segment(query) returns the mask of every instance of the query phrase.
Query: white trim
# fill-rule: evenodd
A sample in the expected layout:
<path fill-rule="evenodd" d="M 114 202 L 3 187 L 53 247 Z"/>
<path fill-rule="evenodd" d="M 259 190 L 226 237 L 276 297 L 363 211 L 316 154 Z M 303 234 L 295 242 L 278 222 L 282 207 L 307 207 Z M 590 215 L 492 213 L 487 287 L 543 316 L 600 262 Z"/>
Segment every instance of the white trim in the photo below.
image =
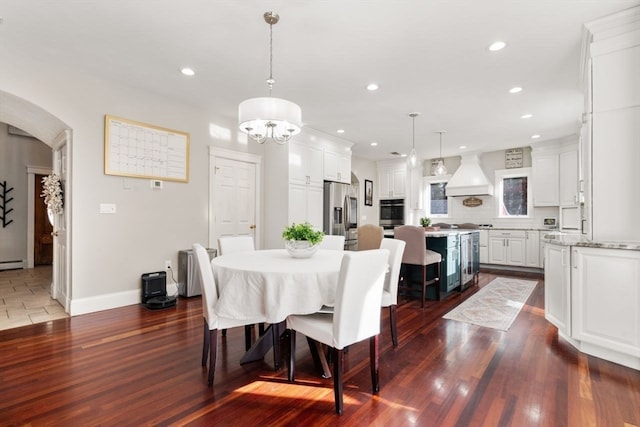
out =
<path fill-rule="evenodd" d="M 216 158 L 220 158 L 251 163 L 255 165 L 256 212 L 256 225 L 255 244 L 256 248 L 262 248 L 261 244 L 263 232 L 262 229 L 262 202 L 261 198 L 262 190 L 262 156 L 244 152 L 240 152 L 212 146 L 209 146 L 209 187 L 208 191 L 209 205 L 208 216 L 209 214 L 209 226 L 208 247 L 216 247 L 217 243 L 215 237 L 215 213 L 213 199 L 214 201 L 215 175 L 215 162 Z"/>
<path fill-rule="evenodd" d="M 98 295 L 85 298 L 76 298 L 70 301 L 70 308 L 69 313 L 73 316 L 96 312 L 140 303 L 140 290 L 132 290 L 108 294 Z"/>
<path fill-rule="evenodd" d="M 494 171 L 495 177 L 495 192 L 494 192 L 496 200 L 496 218 L 503 219 L 518 219 L 533 218 L 533 210 L 532 177 L 532 167 L 522 167 L 524 168 L 504 169 L 498 169 Z M 502 216 L 501 212 L 503 189 L 503 178 L 517 178 L 519 177 L 527 177 L 527 215 L 517 216 Z"/>

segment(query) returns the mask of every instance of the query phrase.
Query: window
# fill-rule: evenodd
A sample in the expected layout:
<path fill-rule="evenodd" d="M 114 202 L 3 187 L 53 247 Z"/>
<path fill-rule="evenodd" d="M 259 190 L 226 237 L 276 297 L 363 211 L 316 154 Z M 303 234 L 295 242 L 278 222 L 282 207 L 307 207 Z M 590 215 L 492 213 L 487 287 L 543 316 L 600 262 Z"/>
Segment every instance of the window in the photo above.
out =
<path fill-rule="evenodd" d="M 495 170 L 495 176 L 497 193 L 496 196 L 498 200 L 498 217 L 505 218 L 517 218 L 528 217 L 532 204 L 532 195 L 529 187 L 531 180 L 531 168 L 517 168 L 519 169 Z"/>
<path fill-rule="evenodd" d="M 426 215 L 430 217 L 439 217 L 444 218 L 448 217 L 449 207 L 449 202 L 446 193 L 446 189 L 448 178 L 444 179 L 441 177 L 427 177 L 425 180 Z"/>

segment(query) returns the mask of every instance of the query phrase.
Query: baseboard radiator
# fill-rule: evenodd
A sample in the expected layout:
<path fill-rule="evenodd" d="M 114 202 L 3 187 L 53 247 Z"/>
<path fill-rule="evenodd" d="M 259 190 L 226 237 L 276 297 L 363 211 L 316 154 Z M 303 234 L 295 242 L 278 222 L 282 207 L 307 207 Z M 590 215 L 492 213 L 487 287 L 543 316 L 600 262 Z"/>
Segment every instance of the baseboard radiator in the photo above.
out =
<path fill-rule="evenodd" d="M 0 270 L 17 269 L 22 269 L 24 265 L 22 260 L 17 260 L 15 261 L 0 261 Z"/>

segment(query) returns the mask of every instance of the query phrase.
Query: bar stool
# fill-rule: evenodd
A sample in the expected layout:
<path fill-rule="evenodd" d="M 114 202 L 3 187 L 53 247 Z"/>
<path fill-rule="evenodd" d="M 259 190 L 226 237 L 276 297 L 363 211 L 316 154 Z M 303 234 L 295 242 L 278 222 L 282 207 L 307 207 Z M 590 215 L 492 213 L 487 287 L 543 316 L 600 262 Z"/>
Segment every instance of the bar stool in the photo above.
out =
<path fill-rule="evenodd" d="M 411 285 L 418 282 L 421 286 L 421 308 L 424 308 L 424 302 L 426 294 L 426 290 L 428 286 L 434 286 L 436 299 L 440 299 L 440 287 L 441 264 L 442 258 L 441 254 L 430 250 L 426 249 L 426 240 L 423 227 L 408 225 L 396 227 L 394 230 L 394 238 L 402 240 L 406 242 L 406 246 L 403 254 L 402 263 L 404 275 L 399 285 L 399 289 L 410 291 L 413 289 Z M 435 277 L 427 278 L 428 267 L 435 264 L 436 268 L 436 272 Z M 420 267 L 420 281 L 413 280 L 413 270 Z"/>
<path fill-rule="evenodd" d="M 361 226 L 357 228 L 358 242 L 358 250 L 369 250 L 376 249 L 380 248 L 380 245 L 383 238 L 383 228 L 379 226 L 372 224 L 366 224 Z"/>

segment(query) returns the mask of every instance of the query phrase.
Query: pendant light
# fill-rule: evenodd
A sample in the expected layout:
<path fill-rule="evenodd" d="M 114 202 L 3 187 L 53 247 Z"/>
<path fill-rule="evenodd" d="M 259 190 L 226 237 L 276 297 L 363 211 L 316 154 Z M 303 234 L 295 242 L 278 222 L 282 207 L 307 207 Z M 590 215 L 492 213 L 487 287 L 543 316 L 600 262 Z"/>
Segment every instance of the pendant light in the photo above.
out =
<path fill-rule="evenodd" d="M 420 113 L 416 112 L 414 112 L 409 114 L 409 117 L 413 118 L 412 119 L 412 148 L 409 155 L 408 160 L 409 163 L 411 167 L 415 166 L 417 162 L 417 154 L 415 148 L 415 117 L 419 116 Z"/>
<path fill-rule="evenodd" d="M 437 159 L 437 164 L 435 170 L 435 175 L 438 176 L 446 175 L 447 174 L 447 170 L 444 164 L 444 161 L 442 157 L 442 134 L 447 132 L 444 130 L 440 130 L 442 131 L 435 132 L 440 134 L 440 157 L 441 158 Z"/>
<path fill-rule="evenodd" d="M 261 145 L 269 139 L 279 144 L 284 144 L 295 135 L 299 133 L 302 122 L 302 115 L 301 108 L 295 103 L 282 99 L 271 97 L 272 88 L 275 82 L 272 71 L 273 55 L 272 28 L 279 20 L 278 14 L 270 11 L 264 13 L 263 18 L 270 28 L 269 52 L 270 56 L 269 69 L 269 77 L 266 81 L 269 89 L 269 96 L 247 99 L 239 104 L 239 129 Z"/>

